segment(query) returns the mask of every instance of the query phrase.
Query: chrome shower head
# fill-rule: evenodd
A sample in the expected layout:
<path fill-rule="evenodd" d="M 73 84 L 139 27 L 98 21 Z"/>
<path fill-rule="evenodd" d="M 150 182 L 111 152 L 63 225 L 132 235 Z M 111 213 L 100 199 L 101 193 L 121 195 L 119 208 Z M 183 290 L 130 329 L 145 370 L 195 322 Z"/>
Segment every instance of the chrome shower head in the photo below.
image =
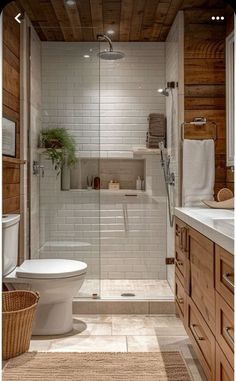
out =
<path fill-rule="evenodd" d="M 107 41 L 109 45 L 109 50 L 107 51 L 103 51 L 98 53 L 98 55 L 101 59 L 108 60 L 117 60 L 122 58 L 126 55 L 123 53 L 118 51 L 114 51 L 113 48 L 112 42 L 111 40 L 108 36 L 104 35 L 97 35 L 98 42 L 99 41 Z"/>
<path fill-rule="evenodd" d="M 116 60 L 121 59 L 125 56 L 124 53 L 117 51 L 103 51 L 99 53 L 98 52 L 98 56 L 102 59 L 107 60 Z"/>

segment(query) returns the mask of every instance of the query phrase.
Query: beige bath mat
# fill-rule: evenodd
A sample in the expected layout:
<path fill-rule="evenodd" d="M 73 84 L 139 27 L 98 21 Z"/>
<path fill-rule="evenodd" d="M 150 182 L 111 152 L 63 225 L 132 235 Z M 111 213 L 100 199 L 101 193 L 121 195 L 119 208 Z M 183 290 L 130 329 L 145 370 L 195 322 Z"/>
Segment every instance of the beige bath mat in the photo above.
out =
<path fill-rule="evenodd" d="M 179 352 L 127 353 L 100 353 L 40 352 L 30 352 L 16 358 L 10 360 L 4 369 L 3 378 L 4 381 L 18 381 L 20 380 L 29 381 L 114 381 L 191 381 L 191 379 L 183 359 Z"/>

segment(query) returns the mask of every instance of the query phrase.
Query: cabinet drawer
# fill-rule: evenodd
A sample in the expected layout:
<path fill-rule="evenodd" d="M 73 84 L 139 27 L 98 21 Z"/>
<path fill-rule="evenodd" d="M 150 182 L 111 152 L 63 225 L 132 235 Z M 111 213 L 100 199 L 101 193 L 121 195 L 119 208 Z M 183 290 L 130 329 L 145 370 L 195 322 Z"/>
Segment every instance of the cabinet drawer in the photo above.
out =
<path fill-rule="evenodd" d="M 216 265 L 215 267 L 216 289 L 218 292 L 226 301 L 230 306 L 230 307 L 234 309 L 234 259 L 233 255 L 226 251 L 222 248 L 216 244 Z"/>
<path fill-rule="evenodd" d="M 188 334 L 192 341 L 192 343 L 197 354 L 200 362 L 202 366 L 208 381 L 215 381 L 215 339 L 211 331 L 198 310 L 191 299 L 187 295 L 187 325 L 186 327 Z"/>
<path fill-rule="evenodd" d="M 216 344 L 216 381 L 233 381 L 234 379 L 234 372 L 229 363 L 227 360 L 226 356 L 224 354 L 217 343 Z"/>
<path fill-rule="evenodd" d="M 231 366 L 233 367 L 234 355 L 233 353 L 234 349 L 234 313 L 233 311 L 220 295 L 216 291 L 216 336 L 218 343 L 225 354 Z"/>
<path fill-rule="evenodd" d="M 176 307 L 179 313 L 181 320 L 184 321 L 185 312 L 186 302 L 186 297 L 185 293 L 184 288 L 177 276 L 175 276 L 175 295 Z"/>
<path fill-rule="evenodd" d="M 189 228 L 189 257 L 191 270 L 190 273 L 190 295 L 199 310 L 213 333 L 215 333 L 215 299 L 214 276 L 214 246 L 213 242 L 192 228 Z"/>
<path fill-rule="evenodd" d="M 180 251 L 184 253 L 186 252 L 188 247 L 187 243 L 187 225 L 182 221 L 177 218 L 175 218 L 175 246 L 177 251 Z"/>

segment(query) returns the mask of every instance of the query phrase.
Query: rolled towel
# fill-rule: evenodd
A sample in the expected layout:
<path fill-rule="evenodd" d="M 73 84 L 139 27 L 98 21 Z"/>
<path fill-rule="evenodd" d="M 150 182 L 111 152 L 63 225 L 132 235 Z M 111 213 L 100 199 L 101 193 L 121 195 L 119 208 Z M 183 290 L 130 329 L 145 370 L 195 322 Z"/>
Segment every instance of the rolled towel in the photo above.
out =
<path fill-rule="evenodd" d="M 185 139 L 183 145 L 183 171 L 182 194 L 182 203 L 184 207 L 194 206 L 198 206 L 202 205 L 202 200 L 213 200 L 215 175 L 215 161 L 214 142 L 212 139 L 204 140 L 189 140 Z"/>

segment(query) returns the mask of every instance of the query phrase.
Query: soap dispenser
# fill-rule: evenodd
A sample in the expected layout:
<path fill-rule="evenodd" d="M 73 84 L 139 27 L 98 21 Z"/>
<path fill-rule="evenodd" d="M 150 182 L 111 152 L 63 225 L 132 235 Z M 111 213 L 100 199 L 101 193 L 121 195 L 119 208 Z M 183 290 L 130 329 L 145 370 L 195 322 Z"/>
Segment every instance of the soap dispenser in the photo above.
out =
<path fill-rule="evenodd" d="M 136 190 L 141 190 L 142 182 L 140 177 L 139 175 L 136 181 Z"/>

